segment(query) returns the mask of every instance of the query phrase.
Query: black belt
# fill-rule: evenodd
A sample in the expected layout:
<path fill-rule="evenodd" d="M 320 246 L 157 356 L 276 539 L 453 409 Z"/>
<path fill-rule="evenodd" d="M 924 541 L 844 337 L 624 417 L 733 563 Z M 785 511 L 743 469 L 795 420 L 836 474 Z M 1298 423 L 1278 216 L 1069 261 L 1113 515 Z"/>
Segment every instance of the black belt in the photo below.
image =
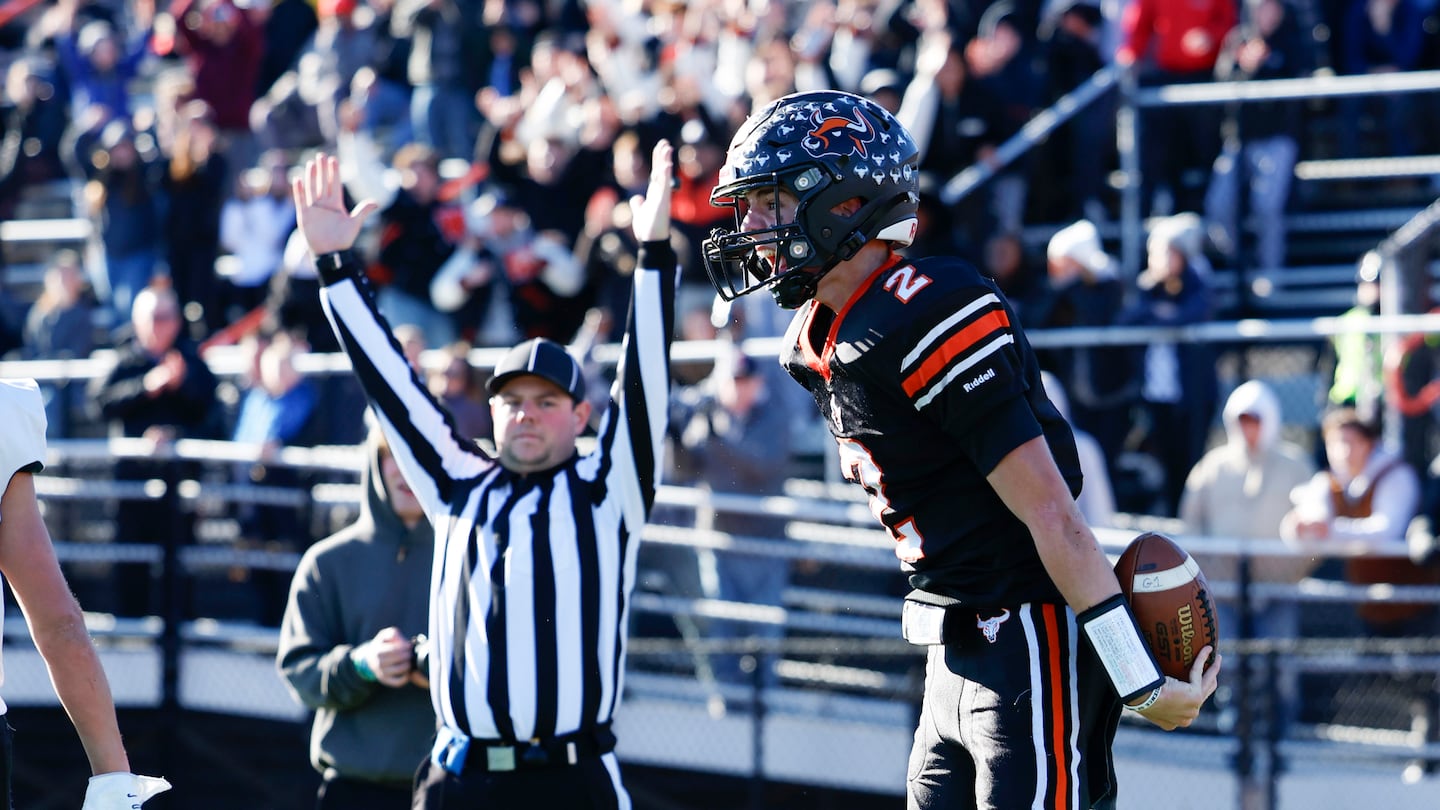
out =
<path fill-rule="evenodd" d="M 1000 625 L 1012 618 L 1012 611 L 1005 608 L 976 607 L 950 597 L 921 590 L 913 590 L 905 598 L 906 603 L 902 615 L 902 629 L 904 637 L 912 643 L 926 645 L 941 645 L 957 648 L 973 648 L 986 642 L 993 643 Z"/>
<path fill-rule="evenodd" d="M 523 742 L 500 740 L 472 739 L 466 752 L 465 769 L 498 772 L 535 768 L 564 767 L 576 764 L 580 758 L 606 754 L 614 750 L 617 741 L 608 724 L 598 728 L 550 738 Z"/>

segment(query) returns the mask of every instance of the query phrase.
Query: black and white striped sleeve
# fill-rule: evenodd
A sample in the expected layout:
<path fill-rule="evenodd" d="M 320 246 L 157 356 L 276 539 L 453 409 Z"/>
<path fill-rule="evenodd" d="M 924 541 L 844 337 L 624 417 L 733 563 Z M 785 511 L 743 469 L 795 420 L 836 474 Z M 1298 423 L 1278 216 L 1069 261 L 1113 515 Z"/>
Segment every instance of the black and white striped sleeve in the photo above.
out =
<path fill-rule="evenodd" d="M 599 426 L 599 445 L 596 453 L 607 488 L 620 492 L 627 524 L 636 528 L 647 520 L 660 482 L 670 395 L 670 347 L 672 342 L 677 264 L 676 254 L 668 242 L 645 242 L 639 253 L 625 335 L 609 404 Z"/>
<path fill-rule="evenodd" d="M 375 307 L 373 296 L 356 260 L 347 253 L 327 256 L 318 263 L 324 283 L 320 296 L 329 320 L 360 381 L 395 458 L 430 521 L 438 526 L 455 496 L 456 482 L 472 480 L 493 468 L 495 462 L 470 441 L 458 434 L 450 414 L 437 402 L 406 359 L 388 323 Z"/>

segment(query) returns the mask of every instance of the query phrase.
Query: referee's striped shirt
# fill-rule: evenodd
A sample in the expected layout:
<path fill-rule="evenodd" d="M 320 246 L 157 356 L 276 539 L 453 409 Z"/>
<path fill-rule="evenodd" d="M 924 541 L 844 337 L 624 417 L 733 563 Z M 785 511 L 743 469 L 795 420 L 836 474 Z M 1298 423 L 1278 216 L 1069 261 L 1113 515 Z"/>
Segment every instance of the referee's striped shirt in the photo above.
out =
<path fill-rule="evenodd" d="M 451 418 L 412 371 L 353 261 L 328 274 L 322 296 L 328 315 L 378 417 L 391 451 L 437 532 L 429 619 L 431 696 L 438 717 L 453 733 L 476 738 L 521 741 L 587 730 L 610 721 L 621 694 L 629 600 L 634 584 L 639 534 L 651 510 L 660 473 L 668 407 L 676 257 L 668 242 L 642 246 L 616 382 L 598 428 L 597 448 L 550 471 L 524 476 L 509 472 L 465 437 L 457 435 Z"/>

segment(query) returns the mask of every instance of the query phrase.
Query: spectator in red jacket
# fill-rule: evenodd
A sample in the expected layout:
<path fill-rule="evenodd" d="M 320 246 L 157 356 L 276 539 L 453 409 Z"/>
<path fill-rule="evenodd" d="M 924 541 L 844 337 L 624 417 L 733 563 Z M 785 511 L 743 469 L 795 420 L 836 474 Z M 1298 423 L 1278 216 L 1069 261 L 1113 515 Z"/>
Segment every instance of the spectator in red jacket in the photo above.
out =
<path fill-rule="evenodd" d="M 1118 64 L 1134 69 L 1141 85 L 1163 85 L 1212 81 L 1222 42 L 1238 20 L 1236 0 L 1135 0 L 1127 6 L 1121 20 L 1122 42 L 1115 57 Z M 1219 150 L 1220 109 L 1212 104 L 1148 109 L 1141 119 L 1142 206 L 1148 211 L 1159 196 L 1156 215 L 1185 210 L 1200 210 L 1211 164 Z M 1168 192 L 1169 204 L 1162 202 Z"/>

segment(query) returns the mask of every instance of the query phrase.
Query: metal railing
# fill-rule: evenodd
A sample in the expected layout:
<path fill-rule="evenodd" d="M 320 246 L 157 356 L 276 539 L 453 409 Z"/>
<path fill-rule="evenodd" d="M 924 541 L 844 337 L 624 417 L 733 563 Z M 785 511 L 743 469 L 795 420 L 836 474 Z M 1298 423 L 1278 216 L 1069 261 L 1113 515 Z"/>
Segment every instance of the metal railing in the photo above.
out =
<path fill-rule="evenodd" d="M 1112 90 L 1119 90 L 1120 102 L 1116 114 L 1116 140 L 1120 164 L 1117 177 L 1122 194 L 1119 231 L 1121 264 L 1127 278 L 1135 277 L 1143 263 L 1145 228 L 1142 215 L 1139 146 L 1142 140 L 1138 110 L 1145 108 L 1305 100 L 1440 91 L 1440 70 L 1345 76 L 1321 75 L 1308 78 L 1220 82 L 1139 87 L 1133 73 L 1112 65 L 1102 68 L 1075 89 L 1032 118 L 1022 129 L 999 146 L 986 163 L 971 166 L 945 181 L 940 198 L 948 205 L 956 204 L 1043 141 L 1052 132 Z M 1297 178 L 1307 180 L 1417 176 L 1440 173 L 1440 156 L 1398 157 L 1300 161 L 1294 169 Z M 1334 231 L 1338 221 L 1350 227 L 1367 226 L 1393 229 L 1413 212 L 1365 211 L 1339 214 L 1310 214 L 1296 218 L 1293 231 Z"/>

